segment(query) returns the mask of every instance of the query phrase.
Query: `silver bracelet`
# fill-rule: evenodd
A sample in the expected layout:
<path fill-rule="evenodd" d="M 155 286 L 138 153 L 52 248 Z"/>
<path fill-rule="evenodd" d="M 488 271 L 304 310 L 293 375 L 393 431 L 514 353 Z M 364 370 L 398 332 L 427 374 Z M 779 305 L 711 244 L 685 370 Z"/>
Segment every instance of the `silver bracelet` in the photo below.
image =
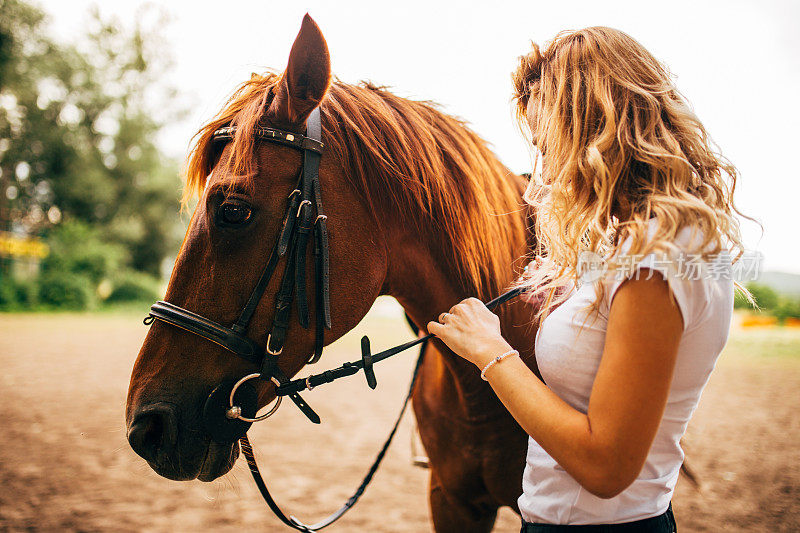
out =
<path fill-rule="evenodd" d="M 519 352 L 516 350 L 511 350 L 507 352 L 492 359 L 481 371 L 480 376 L 484 381 L 488 381 L 485 375 L 488 370 L 493 366 L 501 361 L 506 358 L 513 355 L 519 355 Z"/>

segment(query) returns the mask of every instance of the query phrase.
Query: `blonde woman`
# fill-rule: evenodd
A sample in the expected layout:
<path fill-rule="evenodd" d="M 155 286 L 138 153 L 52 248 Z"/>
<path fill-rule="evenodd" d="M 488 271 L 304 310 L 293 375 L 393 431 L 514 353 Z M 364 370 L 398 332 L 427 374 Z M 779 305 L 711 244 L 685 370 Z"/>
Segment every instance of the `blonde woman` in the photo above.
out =
<path fill-rule="evenodd" d="M 683 458 L 680 440 L 728 336 L 734 288 L 730 263 L 742 250 L 732 197 L 737 171 L 711 148 L 705 129 L 673 84 L 667 70 L 641 44 L 622 32 L 598 26 L 559 35 L 542 51 L 535 44 L 514 75 L 518 116 L 542 158 L 541 173 L 535 172 L 525 198 L 539 209 L 535 230 L 542 260 L 523 283 L 534 287 L 534 298 L 545 302 L 532 318 L 541 321 L 534 347 L 543 382 L 525 365 L 501 335 L 498 318 L 475 299 L 464 300 L 427 327 L 459 355 L 473 362 L 530 437 L 520 503 L 524 532 L 573 530 L 577 525 L 605 525 L 580 531 L 676 531 L 670 503 Z M 604 269 L 582 270 L 585 257 L 600 259 Z"/>

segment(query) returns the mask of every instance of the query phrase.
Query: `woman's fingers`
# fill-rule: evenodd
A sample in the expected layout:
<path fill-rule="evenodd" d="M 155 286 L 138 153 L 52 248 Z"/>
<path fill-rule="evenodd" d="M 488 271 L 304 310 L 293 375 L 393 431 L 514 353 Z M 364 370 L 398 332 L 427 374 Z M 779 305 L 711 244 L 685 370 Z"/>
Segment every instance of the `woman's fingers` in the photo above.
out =
<path fill-rule="evenodd" d="M 428 323 L 427 328 L 428 332 L 437 336 L 444 330 L 445 326 L 438 322 L 432 321 Z"/>
<path fill-rule="evenodd" d="M 468 298 L 463 300 L 454 306 L 450 309 L 449 314 L 456 315 L 462 314 L 465 311 L 473 304 L 470 300 L 476 300 L 474 301 L 481 302 L 474 298 Z"/>

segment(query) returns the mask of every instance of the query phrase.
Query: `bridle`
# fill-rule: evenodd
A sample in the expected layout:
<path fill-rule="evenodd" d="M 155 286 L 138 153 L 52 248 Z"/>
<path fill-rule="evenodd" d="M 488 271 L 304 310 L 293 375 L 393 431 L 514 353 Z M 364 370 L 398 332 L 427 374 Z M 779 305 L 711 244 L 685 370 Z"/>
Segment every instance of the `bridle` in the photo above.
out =
<path fill-rule="evenodd" d="M 316 363 L 321 357 L 324 344 L 324 330 L 331 328 L 329 292 L 329 242 L 319 180 L 319 166 L 323 148 L 319 107 L 308 116 L 306 135 L 260 126 L 254 132 L 256 140 L 286 145 L 302 152 L 302 167 L 297 185 L 290 194 L 281 229 L 262 274 L 236 321 L 229 327 L 165 301 L 155 302 L 144 322 L 147 326 L 158 320 L 207 339 L 259 367 L 259 371 L 245 375 L 241 379 L 225 381 L 212 390 L 204 405 L 203 419 L 205 427 L 215 442 L 229 444 L 239 441 L 257 486 L 268 505 L 282 522 L 299 531 L 316 531 L 333 523 L 356 503 L 377 470 L 394 436 L 412 393 L 425 347 L 432 335 L 427 335 L 372 355 L 368 336 L 361 339 L 362 358 L 305 378 L 290 380 L 276 363 L 284 347 L 293 303 L 296 299 L 298 323 L 306 329 L 310 326 L 306 281 L 306 259 L 308 244 L 313 232 L 315 287 L 315 334 L 314 351 L 307 363 Z M 288 396 L 311 422 L 320 424 L 320 418 L 298 393 L 363 371 L 370 389 L 377 386 L 373 364 L 417 345 L 422 345 L 406 399 L 394 426 L 372 466 L 356 491 L 339 510 L 317 524 L 307 525 L 292 516 L 286 516 L 272 498 L 261 476 L 246 434 L 252 423 L 266 419 L 277 411 L 284 396 Z M 286 257 L 286 264 L 276 297 L 274 318 L 264 347 L 246 335 L 246 330 L 282 257 Z M 257 392 L 250 382 L 256 379 L 270 381 L 276 385 L 276 403 L 264 414 L 257 416 Z M 519 295 L 524 289 L 516 288 L 485 304 L 491 309 Z M 236 133 L 234 127 L 226 127 L 213 132 L 213 141 L 231 141 Z"/>
<path fill-rule="evenodd" d="M 145 323 L 160 320 L 210 340 L 250 362 L 260 364 L 259 372 L 249 374 L 230 386 L 217 387 L 208 399 L 227 404 L 224 420 L 213 411 L 204 417 L 212 437 L 221 442 L 233 442 L 245 434 L 251 423 L 267 418 L 278 409 L 282 394 L 268 413 L 257 417 L 249 401 L 237 406 L 234 401 L 237 391 L 249 381 L 259 378 L 272 381 L 277 387 L 289 380 L 277 364 L 277 358 L 283 350 L 289 325 L 291 310 L 296 299 L 298 321 L 304 329 L 310 326 L 306 281 L 306 259 L 308 243 L 313 231 L 316 296 L 314 353 L 307 362 L 316 363 L 321 356 L 324 343 L 324 330 L 331 328 L 329 293 L 329 250 L 327 230 L 319 180 L 319 165 L 324 146 L 321 140 L 321 122 L 318 107 L 308 117 L 306 135 L 260 126 L 253 132 L 257 140 L 286 145 L 302 152 L 302 166 L 297 184 L 290 194 L 280 233 L 273 247 L 264 270 L 235 322 L 228 327 L 165 301 L 155 302 Z M 274 318 L 267 339 L 266 347 L 246 336 L 246 330 L 282 257 L 286 257 L 286 264 L 276 297 Z M 286 394 L 313 423 L 320 423 L 319 415 L 295 392 Z M 235 127 L 226 127 L 213 132 L 214 142 L 224 142 L 234 139 Z M 246 397 L 253 396 L 253 391 L 246 391 Z M 211 408 L 207 402 L 205 412 Z"/>

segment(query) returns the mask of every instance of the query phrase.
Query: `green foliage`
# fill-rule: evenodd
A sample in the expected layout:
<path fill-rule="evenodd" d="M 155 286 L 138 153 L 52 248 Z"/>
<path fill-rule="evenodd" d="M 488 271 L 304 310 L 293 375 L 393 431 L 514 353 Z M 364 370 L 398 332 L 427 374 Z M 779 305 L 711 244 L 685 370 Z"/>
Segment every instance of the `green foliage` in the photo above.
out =
<path fill-rule="evenodd" d="M 774 316 L 780 321 L 782 322 L 789 318 L 800 319 L 800 299 L 781 298 L 773 312 Z"/>
<path fill-rule="evenodd" d="M 26 55 L 22 47 L 26 45 L 41 45 L 41 39 L 36 33 L 37 28 L 41 25 L 44 16 L 42 12 L 36 8 L 18 0 L 0 0 L 0 91 L 20 77 L 19 58 Z"/>
<path fill-rule="evenodd" d="M 7 275 L 0 278 L 0 310 L 5 311 L 12 311 L 30 309 L 38 303 L 38 286 L 35 281 L 15 280 Z"/>
<path fill-rule="evenodd" d="M 750 283 L 746 286 L 751 293 L 758 307 L 764 311 L 770 311 L 775 309 L 778 304 L 779 297 L 777 293 L 771 288 L 765 285 L 754 283 Z M 748 302 L 748 305 L 741 307 L 750 307 Z"/>
<path fill-rule="evenodd" d="M 748 283 L 747 288 L 751 293 L 758 306 L 758 310 L 776 318 L 782 323 L 788 318 L 795 318 L 800 319 L 800 298 L 777 293 L 774 289 L 766 285 L 755 283 Z M 734 299 L 734 308 L 738 309 L 749 310 L 753 309 L 752 305 L 747 300 L 745 296 L 737 292 Z"/>
<path fill-rule="evenodd" d="M 93 306 L 95 302 L 94 296 L 93 283 L 88 277 L 68 272 L 52 272 L 42 276 L 39 281 L 39 300 L 44 306 L 61 309 L 84 310 Z"/>
<path fill-rule="evenodd" d="M 15 284 L 11 278 L 7 276 L 2 276 L 0 279 L 0 310 L 11 310 L 16 308 L 17 304 L 17 296 Z"/>
<path fill-rule="evenodd" d="M 113 289 L 106 300 L 107 303 L 134 302 L 151 302 L 158 299 L 161 293 L 158 279 L 143 273 L 132 271 L 127 271 L 116 276 L 112 282 Z"/>
<path fill-rule="evenodd" d="M 81 279 L 81 283 L 72 283 L 83 287 L 83 281 L 88 281 L 91 295 L 87 302 L 93 301 L 101 283 L 110 284 L 110 291 L 100 296 L 105 302 L 112 303 L 158 299 L 160 291 L 158 279 L 148 274 L 132 270 L 126 267 L 130 262 L 127 248 L 118 242 L 108 242 L 100 230 L 83 222 L 67 221 L 50 232 L 47 241 L 50 247 L 50 254 L 43 262 L 40 292 L 45 290 L 45 284 L 51 284 L 54 274 L 71 274 L 70 280 Z M 56 298 L 41 299 L 46 305 L 57 306 Z M 63 279 L 56 277 L 63 286 Z"/>
<path fill-rule="evenodd" d="M 69 221 L 60 225 L 50 232 L 47 241 L 50 247 L 50 253 L 41 265 L 44 272 L 67 272 L 84 276 L 91 280 L 95 285 L 119 270 L 121 266 L 127 262 L 127 252 L 122 244 L 111 242 L 106 242 L 103 238 L 99 229 L 82 222 Z"/>
<path fill-rule="evenodd" d="M 182 115 L 175 89 L 165 82 L 171 63 L 161 34 L 165 18 L 142 9 L 133 22 L 101 18 L 96 10 L 86 23 L 87 33 L 73 43 L 57 43 L 49 37 L 44 12 L 20 0 L 0 0 L 0 229 L 24 235 L 45 235 L 54 253 L 43 263 L 43 281 L 58 272 L 87 278 L 93 284 L 91 295 L 99 281 L 129 268 L 159 276 L 162 260 L 179 244 L 182 232 L 177 210 L 180 188 L 178 163 L 163 156 L 153 142 L 161 128 Z"/>
<path fill-rule="evenodd" d="M 17 309 L 30 309 L 36 307 L 39 301 L 39 287 L 35 280 L 16 280 L 14 283 L 14 289 L 16 304 Z"/>

